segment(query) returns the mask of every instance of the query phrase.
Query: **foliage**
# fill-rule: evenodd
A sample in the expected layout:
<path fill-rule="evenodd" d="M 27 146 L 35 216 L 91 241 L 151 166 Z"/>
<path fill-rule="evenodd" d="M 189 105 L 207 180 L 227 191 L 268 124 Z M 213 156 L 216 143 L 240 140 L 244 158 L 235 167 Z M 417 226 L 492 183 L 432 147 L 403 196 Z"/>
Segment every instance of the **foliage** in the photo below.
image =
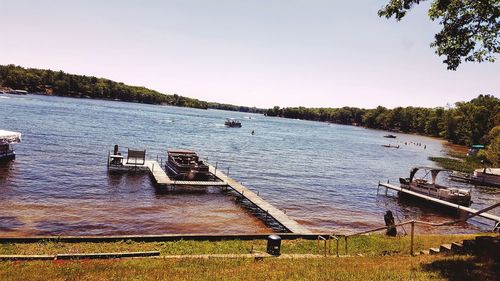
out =
<path fill-rule="evenodd" d="M 436 47 L 436 53 L 440 56 L 446 56 L 444 62 L 449 70 L 456 70 L 462 61 L 462 59 L 469 62 L 481 62 L 485 61 L 494 62 L 496 56 L 500 51 L 499 33 L 500 29 L 500 2 L 497 0 L 433 0 L 428 13 L 431 20 L 438 20 L 442 28 L 435 36 L 435 40 L 431 43 L 431 47 Z M 399 21 L 416 5 L 426 0 L 391 0 L 388 4 L 378 12 L 379 16 L 389 18 L 393 17 Z"/>
<path fill-rule="evenodd" d="M 288 118 L 303 119 L 364 126 L 370 128 L 421 134 L 445 138 L 456 144 L 468 145 L 481 143 L 488 144 L 492 139 L 487 137 L 489 131 L 500 122 L 500 99 L 490 95 L 480 95 L 468 102 L 457 102 L 454 108 L 445 109 L 440 107 L 436 108 L 402 107 L 390 109 L 380 106 L 374 109 L 363 109 L 350 107 L 336 108 L 306 108 L 302 107 L 282 108 L 276 106 L 265 113 L 269 116 L 278 116 Z"/>
<path fill-rule="evenodd" d="M 487 148 L 485 152 L 486 158 L 492 163 L 494 167 L 499 167 L 500 165 L 500 125 L 493 127 L 489 133 L 487 137 L 490 141 L 490 143 Z"/>
<path fill-rule="evenodd" d="M 460 159 L 445 157 L 429 157 L 429 160 L 436 162 L 442 168 L 465 173 L 471 173 L 477 168 L 483 167 L 482 166 L 482 164 L 478 161 L 470 160 L 474 158 L 464 157 L 462 158 L 464 159 Z"/>
<path fill-rule="evenodd" d="M 89 76 L 68 74 L 61 71 L 56 71 L 30 68 L 26 69 L 19 66 L 11 65 L 0 65 L 0 86 L 26 90 L 31 93 L 53 94 L 59 96 L 115 100 L 153 104 L 157 104 L 196 108 L 205 109 L 210 108 L 237 111 L 263 113 L 264 109 L 251 108 L 247 107 L 201 101 L 196 99 L 180 96 L 176 94 L 170 95 L 165 94 L 143 87 L 125 85 L 124 83 L 112 81 L 107 79 Z"/>

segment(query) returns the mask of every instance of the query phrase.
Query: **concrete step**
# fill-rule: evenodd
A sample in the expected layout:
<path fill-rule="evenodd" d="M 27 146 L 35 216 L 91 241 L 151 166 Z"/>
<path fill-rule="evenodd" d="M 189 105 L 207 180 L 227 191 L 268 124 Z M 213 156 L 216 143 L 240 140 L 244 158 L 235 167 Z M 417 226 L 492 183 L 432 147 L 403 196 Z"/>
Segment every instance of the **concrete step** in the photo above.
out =
<path fill-rule="evenodd" d="M 430 247 L 429 252 L 431 255 L 439 254 L 440 252 L 440 248 L 431 248 Z"/>
<path fill-rule="evenodd" d="M 451 245 L 451 250 L 453 253 L 460 254 L 464 253 L 463 244 L 459 242 L 453 242 Z"/>
<path fill-rule="evenodd" d="M 440 253 L 449 254 L 453 253 L 452 252 L 451 250 L 452 246 L 451 244 L 442 244 L 441 246 L 440 244 L 439 251 Z"/>

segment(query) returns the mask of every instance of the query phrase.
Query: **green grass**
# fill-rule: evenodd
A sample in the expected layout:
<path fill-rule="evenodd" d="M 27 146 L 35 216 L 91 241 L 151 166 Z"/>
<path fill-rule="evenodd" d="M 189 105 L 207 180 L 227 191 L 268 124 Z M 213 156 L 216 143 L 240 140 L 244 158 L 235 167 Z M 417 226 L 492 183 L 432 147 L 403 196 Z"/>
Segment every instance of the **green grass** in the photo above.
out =
<path fill-rule="evenodd" d="M 436 162 L 442 168 L 461 172 L 468 173 L 472 173 L 475 169 L 483 167 L 481 162 L 479 158 L 471 156 L 468 156 L 465 154 L 457 152 L 448 152 L 449 157 L 429 157 L 429 160 Z"/>
<path fill-rule="evenodd" d="M 160 255 L 183 255 L 206 254 L 247 254 L 252 250 L 266 252 L 266 241 L 262 239 L 249 241 L 239 240 L 218 241 L 214 242 L 206 241 L 192 241 L 158 242 L 138 242 L 124 241 L 109 243 L 70 243 L 50 242 L 30 243 L 0 244 L 0 254 L 6 255 L 53 254 L 76 253 L 132 252 L 137 251 L 160 251 Z M 349 255 L 377 256 L 394 254 L 398 255 L 409 254 L 410 244 L 410 236 L 389 237 L 381 234 L 351 236 L 348 240 L 348 251 Z M 475 235 L 416 235 L 414 243 L 416 251 L 438 246 L 443 243 L 448 243 L 471 238 Z M 318 254 L 317 240 L 296 240 L 282 240 L 282 254 Z M 345 243 L 343 238 L 339 240 L 339 251 L 340 255 L 345 255 Z M 332 250 L 334 253 L 336 246 L 335 241 L 332 239 Z M 320 240 L 320 251 L 323 251 L 324 243 Z"/>
<path fill-rule="evenodd" d="M 260 261 L 249 259 L 147 259 L 70 261 L 6 262 L 0 262 L 0 280 L 130 280 L 376 280 L 494 280 L 495 273 L 488 265 L 469 256 L 455 257 L 424 256 L 414 257 L 399 257 L 389 256 L 385 257 L 318 258 L 300 259 L 267 259 Z"/>
<path fill-rule="evenodd" d="M 409 257 L 410 240 L 409 236 L 389 237 L 380 234 L 352 236 L 348 240 L 348 249 L 350 257 L 336 258 L 310 258 L 278 259 L 270 258 L 259 261 L 241 258 L 231 259 L 227 258 L 197 259 L 193 258 L 169 259 L 154 258 L 99 260 L 59 261 L 0 262 L 0 280 L 184 280 L 431 280 L 493 280 L 490 276 L 496 276 L 494 271 L 496 267 L 489 262 L 479 261 L 469 256 L 454 257 L 432 256 Z M 161 255 L 218 254 L 242 254 L 249 253 L 251 249 L 265 252 L 266 240 L 231 240 L 214 242 L 204 241 L 150 242 L 145 243 L 126 241 L 107 243 L 65 243 L 55 242 L 0 244 L 0 254 L 45 254 L 148 251 L 155 250 L 160 251 Z M 419 235 L 414 238 L 416 251 L 455 241 L 472 238 L 476 235 Z M 317 240 L 282 240 L 282 254 L 317 254 Z M 341 238 L 340 255 L 344 254 L 345 244 Z M 335 242 L 331 245 L 335 252 Z"/>

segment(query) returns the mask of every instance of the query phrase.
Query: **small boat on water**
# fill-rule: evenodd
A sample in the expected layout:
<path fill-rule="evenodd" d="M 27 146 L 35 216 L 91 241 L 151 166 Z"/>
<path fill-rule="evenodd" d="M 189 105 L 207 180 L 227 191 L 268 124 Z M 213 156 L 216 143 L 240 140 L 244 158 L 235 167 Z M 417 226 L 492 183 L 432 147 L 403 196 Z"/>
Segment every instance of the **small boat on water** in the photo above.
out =
<path fill-rule="evenodd" d="M 3 130 L 0 130 L 0 162 L 5 162 L 10 160 L 15 159 L 15 152 L 12 146 L 13 143 L 17 143 L 21 142 L 21 133 Z"/>
<path fill-rule="evenodd" d="M 226 118 L 225 125 L 227 127 L 234 127 L 238 128 L 242 127 L 241 122 L 239 120 L 233 119 L 228 118 L 227 120 Z"/>
<path fill-rule="evenodd" d="M 483 168 L 481 169 L 476 169 L 473 174 L 470 178 L 471 182 L 475 184 L 485 185 L 492 186 L 496 186 L 500 187 L 500 168 Z"/>
<path fill-rule="evenodd" d="M 382 145 L 383 147 L 390 148 L 394 148 L 399 149 L 400 146 L 399 145 L 395 146 L 396 145 L 392 145 L 388 144 L 390 145 Z"/>
<path fill-rule="evenodd" d="M 390 134 L 386 135 L 384 135 L 384 138 L 397 138 L 397 136 Z"/>
<path fill-rule="evenodd" d="M 194 151 L 186 150 L 167 150 L 168 158 L 167 162 L 165 165 L 165 169 L 170 177 L 177 180 L 207 180 L 209 177 L 209 169 L 208 165 L 203 162 Z"/>
<path fill-rule="evenodd" d="M 470 190 L 465 190 L 450 186 L 445 186 L 437 183 L 438 174 L 442 173 L 450 174 L 454 171 L 449 170 L 425 167 L 416 167 L 411 170 L 409 178 L 400 178 L 399 180 L 402 188 L 442 200 L 465 206 L 470 206 L 471 202 L 471 197 Z M 417 177 L 417 171 L 421 171 L 424 173 L 419 173 L 419 177 Z"/>

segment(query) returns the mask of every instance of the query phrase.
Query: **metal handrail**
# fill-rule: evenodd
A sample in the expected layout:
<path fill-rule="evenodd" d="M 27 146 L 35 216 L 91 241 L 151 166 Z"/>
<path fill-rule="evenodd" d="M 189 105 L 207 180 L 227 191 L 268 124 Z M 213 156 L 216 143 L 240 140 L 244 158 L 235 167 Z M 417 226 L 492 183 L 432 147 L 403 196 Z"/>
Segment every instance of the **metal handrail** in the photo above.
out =
<path fill-rule="evenodd" d="M 478 211 L 463 219 L 456 220 L 440 223 L 433 223 L 415 220 L 413 220 L 401 223 L 377 228 L 348 235 L 344 235 L 345 245 L 345 254 L 348 255 L 348 237 L 352 237 L 354 236 L 366 234 L 379 231 L 386 229 L 411 224 L 411 231 L 410 254 L 414 256 L 414 228 L 415 224 L 425 225 L 437 227 L 444 226 L 452 225 L 461 222 L 463 222 L 471 218 L 479 215 L 484 212 L 494 209 L 500 206 L 500 203 L 496 203 L 496 204 Z M 495 230 L 498 227 L 499 223 L 498 221 L 495 226 Z"/>

